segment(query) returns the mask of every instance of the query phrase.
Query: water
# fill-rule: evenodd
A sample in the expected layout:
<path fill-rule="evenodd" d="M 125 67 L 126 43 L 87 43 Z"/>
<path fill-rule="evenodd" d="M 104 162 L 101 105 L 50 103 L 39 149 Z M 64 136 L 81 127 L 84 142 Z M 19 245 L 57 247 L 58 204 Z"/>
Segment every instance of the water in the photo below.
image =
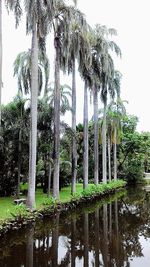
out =
<path fill-rule="evenodd" d="M 122 193 L 112 201 L 108 199 L 102 202 L 97 202 L 76 211 L 70 212 L 65 215 L 56 214 L 55 218 L 51 219 L 47 219 L 39 222 L 33 227 L 16 232 L 11 233 L 0 240 L 0 267 L 55 267 L 59 266 L 64 267 L 97 267 L 101 266 L 110 267 L 134 267 L 149 266 L 150 260 L 150 193 L 140 189 L 129 190 L 126 195 Z"/>

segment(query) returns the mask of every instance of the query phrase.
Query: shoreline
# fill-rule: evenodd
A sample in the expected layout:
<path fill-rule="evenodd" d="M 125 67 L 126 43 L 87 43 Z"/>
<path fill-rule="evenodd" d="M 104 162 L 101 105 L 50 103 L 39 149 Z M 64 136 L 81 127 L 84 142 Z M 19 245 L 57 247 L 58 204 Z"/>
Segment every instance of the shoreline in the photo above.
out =
<path fill-rule="evenodd" d="M 0 237 L 4 236 L 6 234 L 11 231 L 16 231 L 27 226 L 32 225 L 38 220 L 50 217 L 54 217 L 58 212 L 63 214 L 67 213 L 67 212 L 83 206 L 86 204 L 92 203 L 94 201 L 98 200 L 102 201 L 104 197 L 115 194 L 115 193 L 124 189 L 126 185 L 126 182 L 119 180 L 120 184 L 119 186 L 118 184 L 118 180 L 116 184 L 116 181 L 112 182 L 114 188 L 107 188 L 109 184 L 105 184 L 105 189 L 101 192 L 97 192 L 93 193 L 93 190 L 88 190 L 90 191 L 83 190 L 84 193 L 79 196 L 75 196 L 69 201 L 64 202 L 56 201 L 56 203 L 50 205 L 46 205 L 41 208 L 31 212 L 27 208 L 25 214 L 21 214 L 21 210 L 17 215 L 12 215 L 15 217 L 12 219 L 6 219 L 0 226 Z M 92 186 L 95 187 L 95 192 L 99 187 L 100 189 L 100 185 L 96 186 Z"/>

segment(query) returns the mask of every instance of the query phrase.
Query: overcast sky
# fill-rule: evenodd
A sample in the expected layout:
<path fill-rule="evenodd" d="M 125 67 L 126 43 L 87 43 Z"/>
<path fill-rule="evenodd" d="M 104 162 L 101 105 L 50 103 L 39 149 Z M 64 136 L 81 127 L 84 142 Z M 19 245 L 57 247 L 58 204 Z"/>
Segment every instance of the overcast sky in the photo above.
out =
<path fill-rule="evenodd" d="M 118 32 L 118 37 L 116 41 L 119 45 L 122 51 L 122 59 L 117 61 L 117 69 L 121 71 L 123 75 L 122 82 L 122 99 L 128 100 L 130 102 L 127 106 L 127 112 L 138 116 L 140 121 L 137 130 L 150 131 L 149 107 L 150 95 L 150 70 L 149 66 L 150 58 L 150 41 L 149 20 L 150 4 L 149 0 L 91 0 L 78 0 L 78 6 L 86 15 L 88 22 L 92 25 L 98 23 L 108 25 L 106 26 L 116 28 Z M 17 86 L 16 81 L 13 77 L 13 69 L 12 65 L 17 54 L 22 51 L 27 50 L 30 46 L 30 38 L 25 36 L 25 22 L 23 21 L 19 29 L 15 31 L 13 15 L 9 16 L 4 8 L 3 15 L 3 82 L 4 86 L 2 96 L 2 101 L 6 103 L 15 95 Z M 79 89 L 78 94 L 78 98 L 82 99 L 81 87 Z M 80 114 L 79 113 L 78 119 L 79 121 Z M 81 85 L 79 81 L 79 88 Z M 78 104 L 80 106 L 79 101 Z"/>

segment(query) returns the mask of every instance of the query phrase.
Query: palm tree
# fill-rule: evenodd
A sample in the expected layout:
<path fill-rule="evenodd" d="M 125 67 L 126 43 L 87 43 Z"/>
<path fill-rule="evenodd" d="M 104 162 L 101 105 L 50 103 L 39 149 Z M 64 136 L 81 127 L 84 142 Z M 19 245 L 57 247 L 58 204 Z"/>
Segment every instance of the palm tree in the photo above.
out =
<path fill-rule="evenodd" d="M 60 137 L 60 73 L 61 61 L 63 57 L 64 59 L 64 53 L 66 56 L 66 51 L 68 51 L 69 47 L 70 36 L 71 24 L 72 17 L 74 13 L 74 8 L 69 6 L 66 6 L 63 1 L 58 1 L 57 8 L 56 7 L 55 17 L 53 21 L 54 38 L 55 56 L 55 90 L 54 97 L 55 95 L 54 102 L 54 174 L 53 191 L 53 195 L 55 198 L 59 198 L 59 157 Z M 62 48 L 65 47 L 65 49 Z"/>
<path fill-rule="evenodd" d="M 117 103 L 113 102 L 112 111 L 113 119 L 112 117 L 113 129 L 113 137 L 112 142 L 113 142 L 114 160 L 114 180 L 117 180 L 117 145 L 120 141 L 121 131 L 121 119 L 125 116 L 126 112 L 125 107 L 122 100 L 121 99 L 117 99 Z"/>
<path fill-rule="evenodd" d="M 29 161 L 29 182 L 28 191 L 27 204 L 29 208 L 33 209 L 35 205 L 35 195 L 36 161 L 36 157 L 37 135 L 37 108 L 38 86 L 38 42 L 40 38 L 45 37 L 48 32 L 50 22 L 51 22 L 54 14 L 55 8 L 55 1 L 29 1 L 25 0 L 25 9 L 27 17 L 26 16 L 27 24 L 26 22 L 27 28 L 27 32 L 32 34 L 31 57 L 31 129 L 30 138 Z"/>
<path fill-rule="evenodd" d="M 17 76 L 18 82 L 18 91 L 22 93 L 29 94 L 27 93 L 31 92 L 31 118 L 32 120 L 32 115 L 35 111 L 36 110 L 33 111 L 32 105 L 32 101 L 35 105 L 34 108 L 37 109 L 37 103 L 36 98 L 37 100 L 37 94 L 40 94 L 41 91 L 43 86 L 43 79 L 45 82 L 45 90 L 46 90 L 48 82 L 49 76 L 49 62 L 47 56 L 40 51 L 38 53 L 37 45 L 36 43 L 36 51 L 38 54 L 38 63 L 36 71 L 38 71 L 38 79 L 36 83 L 37 92 L 32 90 L 33 86 L 32 80 L 33 81 L 32 77 L 33 67 L 35 67 L 32 63 L 33 54 L 30 48 L 27 52 L 23 52 L 19 53 L 15 60 L 14 65 L 14 76 Z M 36 124 L 37 126 L 37 118 L 33 123 L 31 122 L 32 127 L 38 127 L 34 125 Z M 36 145 L 33 150 L 34 155 L 35 157 L 35 153 Z M 31 174 L 36 175 L 32 172 L 32 174 L 29 171 L 29 178 Z M 34 164 L 36 161 L 34 158 Z M 31 142 L 30 144 L 30 149 L 31 147 Z M 30 166 L 30 171 L 31 169 L 31 165 Z M 34 137 L 32 139 L 36 137 L 34 135 Z M 35 143 L 33 143 L 34 147 Z M 33 164 L 33 162 L 31 163 L 30 164 Z M 34 64 L 36 64 L 35 61 Z"/>
<path fill-rule="evenodd" d="M 119 71 L 115 71 L 114 82 L 114 88 L 117 94 L 117 106 L 116 104 L 117 111 L 116 109 L 117 114 L 114 126 L 114 180 L 117 180 L 117 133 L 118 131 L 118 136 L 120 135 L 120 131 L 121 127 L 120 121 L 122 116 L 125 115 L 125 108 L 122 101 L 121 102 L 120 95 L 120 86 L 121 76 L 122 76 L 120 72 Z"/>
<path fill-rule="evenodd" d="M 116 103 L 114 100 L 110 102 L 110 103 L 107 109 L 107 124 L 108 144 L 108 151 L 109 171 L 109 180 L 111 180 L 111 168 L 110 149 L 113 142 L 114 160 L 114 180 L 118 179 L 117 178 L 117 143 L 119 142 L 121 133 L 121 120 L 123 116 L 124 116 L 126 112 L 125 107 L 123 103 L 124 101 L 121 100 L 120 95 L 120 83 L 122 75 L 121 74 L 119 71 L 115 71 L 114 74 L 114 78 L 112 84 L 113 89 L 117 96 L 117 98 Z"/>
<path fill-rule="evenodd" d="M 102 73 L 102 86 L 101 97 L 102 101 L 104 104 L 103 122 L 102 133 L 102 150 L 103 168 L 103 182 L 106 183 L 107 181 L 107 164 L 106 147 L 106 133 L 107 129 L 106 118 L 107 100 L 107 95 L 109 90 L 112 95 L 115 92 L 111 91 L 112 89 L 111 85 L 111 81 L 113 77 L 114 73 L 114 66 L 112 58 L 108 54 L 108 63 L 104 62 L 109 65 L 107 65 L 107 69 L 104 70 L 106 71 Z"/>
<path fill-rule="evenodd" d="M 86 33 L 85 31 L 84 40 L 82 46 L 82 52 L 80 53 L 79 60 L 79 70 L 80 74 L 84 81 L 84 99 L 83 118 L 83 124 L 84 128 L 83 135 L 84 135 L 83 142 L 83 188 L 85 189 L 88 185 L 88 170 L 89 166 L 88 159 L 88 88 L 92 88 L 93 83 L 92 76 L 91 67 L 92 63 L 91 50 L 91 41 L 90 36 L 88 30 Z"/>
<path fill-rule="evenodd" d="M 102 148 L 102 154 L 103 174 L 103 182 L 106 183 L 107 179 L 106 148 L 106 115 L 107 99 L 107 95 L 109 91 L 111 95 L 113 95 L 113 91 L 112 82 L 114 75 L 114 64 L 112 59 L 109 53 L 109 49 L 114 50 L 117 55 L 121 55 L 121 52 L 118 46 L 113 41 L 109 41 L 108 36 L 111 35 L 115 34 L 116 36 L 116 30 L 114 29 L 107 29 L 107 27 L 106 26 L 96 25 L 95 32 L 95 45 L 94 47 L 101 66 L 101 71 L 99 79 L 100 79 L 101 91 L 101 99 L 104 104 L 103 124 L 102 131 L 102 139 L 103 143 Z"/>
<path fill-rule="evenodd" d="M 108 173 L 109 181 L 111 181 L 111 151 L 113 131 L 112 113 L 111 109 L 111 105 L 110 103 L 107 107 L 106 112 L 106 128 L 107 140 L 108 146 L 107 144 L 108 150 Z M 105 110 L 101 109 L 99 111 L 100 117 L 99 115 L 100 127 L 100 135 L 102 138 L 103 122 L 103 117 L 104 111 Z M 102 139 L 101 137 L 100 139 Z"/>
<path fill-rule="evenodd" d="M 98 184 L 99 179 L 98 174 L 98 170 L 99 168 L 98 163 L 99 159 L 98 152 L 98 94 L 97 87 L 94 87 L 93 94 L 93 98 L 94 114 L 94 183 L 97 184 Z"/>
<path fill-rule="evenodd" d="M 87 31 L 87 24 L 85 20 L 84 16 L 79 10 L 75 9 L 74 11 L 74 15 L 72 19 L 71 27 L 70 38 L 69 52 L 65 50 L 65 46 L 63 51 L 66 51 L 62 59 L 62 63 L 63 69 L 64 71 L 68 70 L 68 74 L 72 73 L 72 128 L 75 134 L 73 135 L 72 140 L 72 179 L 71 194 L 75 193 L 76 189 L 76 185 L 77 167 L 77 154 L 76 133 L 76 59 L 79 60 L 79 54 L 82 53 L 82 49 L 83 45 L 85 32 Z"/>
<path fill-rule="evenodd" d="M 99 168 L 99 160 L 98 141 L 99 132 L 98 119 L 98 92 L 100 89 L 100 80 L 101 68 L 100 64 L 99 59 L 97 56 L 97 52 L 95 48 L 95 35 L 93 35 L 92 54 L 92 70 L 93 86 L 92 90 L 93 96 L 93 107 L 94 113 L 93 117 L 94 121 L 94 183 L 97 184 L 98 184 L 99 180 L 99 176 L 98 172 Z"/>
<path fill-rule="evenodd" d="M 71 109 L 69 101 L 69 97 L 70 98 L 72 97 L 71 88 L 69 85 L 65 84 L 64 85 L 60 85 L 60 115 L 64 115 L 66 111 L 70 111 Z M 55 95 L 54 84 L 52 83 L 48 86 L 47 93 L 47 100 L 49 103 L 49 105 L 54 107 L 54 99 Z"/>
<path fill-rule="evenodd" d="M 27 50 L 29 51 L 25 51 L 18 54 L 14 62 L 14 76 L 16 76 L 18 81 L 18 91 L 19 91 L 23 94 L 29 94 L 31 91 L 31 49 Z M 47 91 L 49 76 L 49 61 L 47 55 L 44 53 L 43 55 L 42 51 L 39 51 L 38 54 L 38 94 L 40 94 L 42 90 L 43 84 L 44 86 L 44 92 Z M 45 86 L 44 84 L 45 82 Z"/>
<path fill-rule="evenodd" d="M 31 122 L 30 120 L 31 126 L 30 138 L 29 157 L 29 171 L 28 190 L 27 206 L 32 209 L 35 207 L 35 190 L 36 170 L 36 156 L 37 136 L 37 108 L 38 88 L 38 45 L 37 28 L 37 24 L 35 19 L 33 26 L 32 35 L 32 42 L 31 63 Z"/>
<path fill-rule="evenodd" d="M 83 169 L 84 173 L 83 174 L 83 188 L 86 188 L 88 185 L 88 165 L 89 167 L 88 160 L 88 145 L 89 147 L 88 140 L 88 87 L 87 82 L 85 79 L 84 90 L 84 111 L 83 115 L 84 119 L 83 121 L 84 129 L 84 150 L 83 154 L 84 152 L 83 159 L 83 166 L 84 164 Z"/>
<path fill-rule="evenodd" d="M 107 115 L 106 119 L 107 123 L 107 132 L 108 148 L 108 173 L 109 181 L 111 181 L 111 151 L 112 143 L 113 129 L 112 114 L 110 107 L 110 104 L 107 109 Z"/>

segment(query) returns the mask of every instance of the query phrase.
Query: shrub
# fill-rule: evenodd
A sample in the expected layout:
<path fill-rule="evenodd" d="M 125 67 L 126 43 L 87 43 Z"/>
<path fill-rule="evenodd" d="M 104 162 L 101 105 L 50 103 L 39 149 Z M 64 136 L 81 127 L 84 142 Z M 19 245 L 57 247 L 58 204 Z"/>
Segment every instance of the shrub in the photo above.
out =
<path fill-rule="evenodd" d="M 14 220 L 20 221 L 24 221 L 25 219 L 29 219 L 31 217 L 31 213 L 23 203 L 21 203 L 17 205 L 16 204 L 14 212 L 11 213 L 11 215 L 16 219 Z"/>
<path fill-rule="evenodd" d="M 71 197 L 71 201 L 77 201 L 81 198 L 81 194 L 79 193 L 74 193 Z"/>
<path fill-rule="evenodd" d="M 52 205 L 55 206 L 60 202 L 56 199 L 52 197 L 47 198 L 49 197 L 47 197 L 43 199 L 43 205 L 48 206 Z"/>

